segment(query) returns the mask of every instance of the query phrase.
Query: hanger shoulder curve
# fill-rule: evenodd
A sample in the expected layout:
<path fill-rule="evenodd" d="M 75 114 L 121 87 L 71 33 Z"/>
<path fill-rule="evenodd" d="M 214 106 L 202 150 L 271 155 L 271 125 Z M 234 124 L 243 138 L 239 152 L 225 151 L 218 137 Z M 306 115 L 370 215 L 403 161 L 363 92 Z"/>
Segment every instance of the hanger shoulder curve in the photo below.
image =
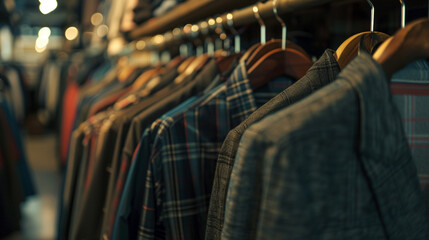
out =
<path fill-rule="evenodd" d="M 387 39 L 390 36 L 381 32 L 373 32 L 368 31 L 364 32 L 358 33 L 350 37 L 341 44 L 337 49 L 334 55 L 341 69 L 343 69 L 353 58 L 357 56 L 360 42 L 361 42 L 361 38 L 367 35 L 364 41 L 366 47 L 373 45 L 373 46 Z"/>
<path fill-rule="evenodd" d="M 423 18 L 413 22 L 401 29 L 392 37 L 386 41 L 378 48 L 373 57 L 376 61 L 380 63 L 383 68 L 388 79 L 390 79 L 393 74 L 412 62 L 421 59 L 429 59 L 429 18 Z"/>
<path fill-rule="evenodd" d="M 282 46 L 282 40 L 280 39 L 273 39 L 264 44 L 259 46 L 251 55 L 246 62 L 246 66 L 248 69 L 252 66 L 261 58 L 266 54 L 275 49 L 280 49 Z M 298 45 L 291 41 L 287 40 L 286 46 L 287 48 L 294 49 L 300 52 L 306 56 L 310 59 L 309 55 L 305 52 L 305 50 Z"/>
<path fill-rule="evenodd" d="M 257 44 L 252 45 L 242 56 L 240 59 L 240 62 L 246 62 L 252 53 L 262 44 L 258 43 L 255 43 Z"/>
<path fill-rule="evenodd" d="M 287 76 L 297 80 L 304 76 L 313 63 L 306 56 L 294 49 L 275 49 L 270 52 L 260 59 L 247 71 L 249 79 L 253 89 L 257 89 L 265 84 L 269 81 L 278 77 L 283 76 Z"/>

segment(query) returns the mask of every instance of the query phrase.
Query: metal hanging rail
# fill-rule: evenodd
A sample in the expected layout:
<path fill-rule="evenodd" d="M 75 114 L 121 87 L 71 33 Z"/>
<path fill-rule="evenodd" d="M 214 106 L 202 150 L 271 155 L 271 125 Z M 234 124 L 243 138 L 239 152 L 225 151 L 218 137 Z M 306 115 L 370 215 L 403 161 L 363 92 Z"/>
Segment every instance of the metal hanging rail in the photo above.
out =
<path fill-rule="evenodd" d="M 127 37 L 132 40 L 135 40 L 163 33 L 176 27 L 182 26 L 188 23 L 196 22 L 222 12 L 229 11 L 247 6 L 256 2 L 258 0 L 188 0 L 164 15 L 149 22 L 145 23 L 129 33 Z"/>
<path fill-rule="evenodd" d="M 214 24 L 208 24 L 213 18 L 206 21 L 203 21 L 197 24 L 188 24 L 181 28 L 170 29 L 166 33 L 150 37 L 131 43 L 134 49 L 139 50 L 156 49 L 163 45 L 168 44 L 173 41 L 176 41 L 185 38 L 193 38 L 206 29 L 202 25 L 209 27 Z M 245 8 L 227 13 L 215 18 L 216 20 L 216 24 L 221 24 L 226 29 L 231 28 L 228 25 L 232 14 L 233 23 L 233 27 L 239 27 L 254 23 L 257 21 L 253 11 L 254 4 Z M 277 0 L 277 13 L 279 15 L 318 6 L 340 0 Z M 264 3 L 258 3 L 257 2 L 260 16 L 264 19 L 274 18 L 276 17 L 273 10 L 273 0 L 270 0 Z"/>

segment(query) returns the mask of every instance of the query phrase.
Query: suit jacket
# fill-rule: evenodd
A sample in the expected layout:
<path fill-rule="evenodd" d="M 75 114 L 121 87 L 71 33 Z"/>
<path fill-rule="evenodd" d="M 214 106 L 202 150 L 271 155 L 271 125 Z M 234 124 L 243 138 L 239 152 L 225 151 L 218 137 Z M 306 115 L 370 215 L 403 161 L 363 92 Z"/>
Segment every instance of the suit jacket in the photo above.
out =
<path fill-rule="evenodd" d="M 334 51 L 328 49 L 312 67 L 307 72 L 305 76 L 289 87 L 258 109 L 239 125 L 229 132 L 222 146 L 218 157 L 215 175 L 210 202 L 207 223 L 205 240 L 211 240 L 220 239 L 224 221 L 225 203 L 227 191 L 232 169 L 240 140 L 246 129 L 256 122 L 268 115 L 294 103 L 307 96 L 324 86 L 335 80 L 340 70 L 337 62 L 333 55 Z"/>
<path fill-rule="evenodd" d="M 340 74 L 337 80 L 305 99 L 290 107 L 276 113 L 253 125 L 247 130 L 242 138 L 236 158 L 228 191 L 225 222 L 221 238 L 228 239 L 310 239 L 337 240 L 344 239 L 398 239 L 429 239 L 429 222 L 415 167 L 404 132 L 400 115 L 393 101 L 388 82 L 381 66 L 367 54 L 363 53 L 349 64 Z"/>

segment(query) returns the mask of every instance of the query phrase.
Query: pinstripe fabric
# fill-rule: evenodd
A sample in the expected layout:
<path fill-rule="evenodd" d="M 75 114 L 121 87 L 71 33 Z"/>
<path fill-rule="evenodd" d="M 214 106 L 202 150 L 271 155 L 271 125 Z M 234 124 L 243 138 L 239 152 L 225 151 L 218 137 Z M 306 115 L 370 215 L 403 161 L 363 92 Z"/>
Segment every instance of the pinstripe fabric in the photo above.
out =
<path fill-rule="evenodd" d="M 401 115 L 404 128 L 414 161 L 416 165 L 421 187 L 426 200 L 426 203 L 429 210 L 429 67 L 427 61 L 416 61 L 397 73 L 392 77 L 391 90 L 393 94 L 393 99 Z"/>
<path fill-rule="evenodd" d="M 245 64 L 240 64 L 233 73 L 225 85 L 219 88 L 196 106 L 189 109 L 175 118 L 168 119 L 159 127 L 149 163 L 144 190 L 144 197 L 141 220 L 139 231 L 139 239 L 204 239 L 206 220 L 216 162 L 221 145 L 230 129 L 236 126 L 257 109 L 257 102 L 246 75 Z M 266 87 L 260 90 L 261 93 L 265 91 L 273 94 L 260 94 L 267 101 L 275 95 L 273 88 L 279 92 L 292 83 L 289 79 L 283 80 L 284 85 Z"/>

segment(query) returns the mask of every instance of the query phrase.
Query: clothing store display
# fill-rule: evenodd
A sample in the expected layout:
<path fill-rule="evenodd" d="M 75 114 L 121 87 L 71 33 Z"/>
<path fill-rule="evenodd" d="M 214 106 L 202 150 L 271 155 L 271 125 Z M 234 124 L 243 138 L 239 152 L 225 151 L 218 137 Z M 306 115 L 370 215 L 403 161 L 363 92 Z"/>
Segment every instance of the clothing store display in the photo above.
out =
<path fill-rule="evenodd" d="M 139 234 L 143 239 L 156 237 L 169 238 L 176 236 L 186 239 L 200 239 L 204 237 L 205 222 L 217 154 L 220 147 L 228 131 L 242 121 L 257 108 L 256 102 L 247 78 L 244 63 L 241 63 L 235 70 L 224 86 L 216 91 L 199 105 L 186 111 L 176 119 L 172 119 L 163 134 L 158 134 L 159 142 L 155 141 L 146 176 L 142 217 L 139 229 Z M 261 89 L 261 95 L 267 100 L 276 94 L 270 96 L 269 92 L 276 93 L 274 86 L 286 87 L 292 82 L 286 78 L 284 85 L 280 84 Z M 165 192 L 165 196 L 157 196 L 156 192 Z M 164 213 L 162 215 L 155 215 L 155 211 Z M 171 179 L 173 176 L 181 181 Z M 171 174 L 162 174 L 166 172 Z"/>
<path fill-rule="evenodd" d="M 267 1 L 233 11 L 232 3 L 206 3 L 178 0 L 97 0 L 98 9 L 108 30 L 107 36 L 100 37 L 95 23 L 93 27 L 94 34 L 88 49 L 71 53 L 64 73 L 53 58 L 45 67 L 39 91 L 40 105 L 48 117 L 61 114 L 60 135 L 60 159 L 64 176 L 58 205 L 57 240 L 78 239 L 210 239 L 429 239 L 428 135 L 429 66 L 426 60 L 410 60 L 405 68 L 399 71 L 389 50 L 406 49 L 413 44 L 399 40 L 408 36 L 405 28 L 392 38 L 401 46 L 380 47 L 388 57 L 381 61 L 371 52 L 389 36 L 377 33 L 354 35 L 342 44 L 348 51 L 332 51 L 343 32 L 332 31 L 337 25 L 324 27 L 317 33 L 308 30 L 312 21 L 297 11 L 322 4 L 299 1 L 286 4 L 283 0 Z M 287 35 L 284 28 L 274 27 L 268 18 L 275 18 L 284 27 L 281 15 L 291 12 L 290 18 L 301 19 L 291 24 L 301 36 Z M 282 33 L 282 39 L 267 40 L 261 20 L 267 20 L 270 30 L 269 37 Z M 94 10 L 94 3 L 86 3 L 90 10 L 85 9 L 83 27 Z M 97 39 L 101 51 L 88 51 Z M 0 213 L 8 211 L 1 204 L 11 200 L 3 197 L 0 202 Z M 260 22 L 260 36 L 251 31 Z M 313 13 L 323 19 L 324 12 L 319 8 Z M 406 57 L 427 56 L 413 51 Z M 0 191 L 8 191 L 7 186 L 0 185 Z M 328 8 L 335 11 L 339 7 L 334 4 Z M 127 46 L 116 46 L 118 39 Z M 194 12 L 185 15 L 188 6 Z M 1 147 L 0 158 L 6 150 Z M 299 39 L 306 39 L 302 46 Z"/>
<path fill-rule="evenodd" d="M 264 117 L 301 99 L 329 83 L 335 80 L 336 76 L 339 72 L 339 67 L 333 55 L 334 51 L 327 49 L 320 59 L 310 68 L 305 76 L 278 95 L 259 108 L 238 126 L 230 131 L 222 145 L 218 158 L 210 202 L 210 206 L 208 215 L 206 233 L 206 239 L 220 239 L 220 235 L 223 227 L 225 203 L 228 186 L 230 179 L 230 175 L 241 137 L 245 130 L 247 128 Z"/>
<path fill-rule="evenodd" d="M 417 1 L 391 3 L 387 0 L 370 1 L 310 0 L 267 0 L 261 1 L 231 0 L 54 0 L 33 5 L 27 0 L 3 0 L 0 7 L 0 41 L 0 239 L 116 240 L 429 240 L 429 3 Z M 374 9 L 383 4 L 383 11 Z"/>
<path fill-rule="evenodd" d="M 426 239 L 429 235 L 427 210 L 419 186 L 416 170 L 405 136 L 400 116 L 392 99 L 388 83 L 381 66 L 365 53 L 361 53 L 339 75 L 338 79 L 297 104 L 276 113 L 251 126 L 245 133 L 240 144 L 233 169 L 226 202 L 225 224 L 221 238 L 234 239 L 264 238 L 281 239 L 286 236 L 292 239 L 309 239 L 317 236 L 323 239 Z"/>
<path fill-rule="evenodd" d="M 117 202 L 121 194 L 122 188 L 120 188 L 113 193 L 114 184 L 116 184 L 119 170 L 120 170 L 122 174 L 126 175 L 133 153 L 136 148 L 142 133 L 156 118 L 165 112 L 165 109 L 169 109 L 169 106 L 176 106 L 182 102 L 183 100 L 193 96 L 204 90 L 209 85 L 211 80 L 215 78 L 220 72 L 215 60 L 210 60 L 197 76 L 190 82 L 168 97 L 158 102 L 152 107 L 135 117 L 128 132 L 124 148 L 122 151 L 122 158 L 115 161 L 112 169 L 113 173 L 109 186 L 112 188 L 108 197 L 113 201 L 114 196 L 117 196 Z M 112 229 L 113 221 L 115 217 L 116 208 L 107 211 L 110 216 L 104 219 L 111 221 L 109 227 L 106 226 L 105 229 Z M 139 178 L 142 182 L 145 178 Z M 119 169 L 119 163 L 123 163 L 122 164 Z M 140 206 L 136 207 L 140 209 Z"/>

